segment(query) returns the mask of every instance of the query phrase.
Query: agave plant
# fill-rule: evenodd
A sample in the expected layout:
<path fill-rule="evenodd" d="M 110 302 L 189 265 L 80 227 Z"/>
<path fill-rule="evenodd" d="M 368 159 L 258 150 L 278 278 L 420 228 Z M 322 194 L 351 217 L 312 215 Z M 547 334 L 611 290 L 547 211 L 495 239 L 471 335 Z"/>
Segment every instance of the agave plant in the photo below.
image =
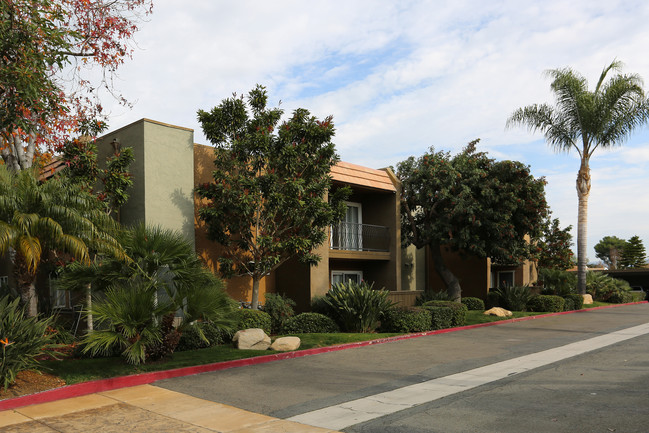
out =
<path fill-rule="evenodd" d="M 522 286 L 508 286 L 502 287 L 496 290 L 495 293 L 498 299 L 499 306 L 514 311 L 526 311 L 528 301 L 532 298 L 532 294 L 528 285 Z"/>
<path fill-rule="evenodd" d="M 395 306 L 388 298 L 389 292 L 385 290 L 373 290 L 373 284 L 369 285 L 365 282 L 357 283 L 351 280 L 346 283 L 335 283 L 326 295 L 323 300 L 332 309 L 341 328 L 348 332 L 373 332 L 379 326 L 380 320 L 384 313 Z"/>

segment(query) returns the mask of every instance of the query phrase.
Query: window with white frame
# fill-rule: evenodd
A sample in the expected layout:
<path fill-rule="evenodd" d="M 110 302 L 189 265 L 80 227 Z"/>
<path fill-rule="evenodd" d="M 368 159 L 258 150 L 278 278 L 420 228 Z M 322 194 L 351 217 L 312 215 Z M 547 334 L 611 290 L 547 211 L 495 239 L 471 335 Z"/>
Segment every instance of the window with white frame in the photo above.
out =
<path fill-rule="evenodd" d="M 56 283 L 55 285 L 56 277 L 54 274 L 50 274 L 49 279 L 50 297 L 52 308 L 71 308 L 70 295 L 69 291 L 56 289 Z"/>
<path fill-rule="evenodd" d="M 497 286 L 495 287 L 513 287 L 515 282 L 514 278 L 515 272 L 513 271 L 498 271 L 497 274 Z"/>
<path fill-rule="evenodd" d="M 331 271 L 331 284 L 334 285 L 340 283 L 346 283 L 350 281 L 354 281 L 356 283 L 360 284 L 363 278 L 363 274 L 362 271 Z"/>

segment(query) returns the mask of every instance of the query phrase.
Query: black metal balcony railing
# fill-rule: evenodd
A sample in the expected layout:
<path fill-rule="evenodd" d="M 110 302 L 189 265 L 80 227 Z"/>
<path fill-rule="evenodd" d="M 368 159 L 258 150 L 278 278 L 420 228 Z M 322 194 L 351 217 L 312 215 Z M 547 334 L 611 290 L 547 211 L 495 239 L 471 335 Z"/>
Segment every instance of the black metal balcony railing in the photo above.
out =
<path fill-rule="evenodd" d="M 368 251 L 389 252 L 389 227 L 365 224 L 347 223 L 341 223 L 332 227 L 330 241 L 330 245 L 331 249 L 339 250 L 362 251 Z"/>

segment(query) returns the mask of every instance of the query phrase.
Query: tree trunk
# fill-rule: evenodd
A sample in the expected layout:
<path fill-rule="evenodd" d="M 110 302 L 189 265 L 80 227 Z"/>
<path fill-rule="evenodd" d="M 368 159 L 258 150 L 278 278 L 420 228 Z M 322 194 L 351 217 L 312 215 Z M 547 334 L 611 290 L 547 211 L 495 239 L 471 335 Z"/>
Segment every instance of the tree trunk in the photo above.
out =
<path fill-rule="evenodd" d="M 92 306 L 92 291 L 91 284 L 87 284 L 86 289 L 86 300 L 87 322 L 87 334 L 92 333 L 94 329 L 93 321 L 93 317 L 91 312 Z"/>
<path fill-rule="evenodd" d="M 455 275 L 446 267 L 441 254 L 441 245 L 438 243 L 431 243 L 430 246 L 431 255 L 435 269 L 445 283 L 450 299 L 457 302 L 461 302 L 461 287 L 459 281 Z"/>
<path fill-rule="evenodd" d="M 577 245 L 578 267 L 578 278 L 577 289 L 578 293 L 582 295 L 586 293 L 587 254 L 587 222 L 588 200 L 591 184 L 589 164 L 587 159 L 582 159 L 581 164 L 576 183 L 578 195 L 578 224 Z"/>
<path fill-rule="evenodd" d="M 261 277 L 253 274 L 252 278 L 253 278 L 252 296 L 251 307 L 251 308 L 256 310 L 259 309 L 259 288 Z"/>
<path fill-rule="evenodd" d="M 19 251 L 16 252 L 13 264 L 14 268 L 14 274 L 19 290 L 22 302 L 26 306 L 28 317 L 34 317 L 38 315 L 38 295 L 36 291 L 36 273 L 30 271 L 25 259 Z"/>
<path fill-rule="evenodd" d="M 32 282 L 26 285 L 20 285 L 20 293 L 23 304 L 27 306 L 27 313 L 28 317 L 36 317 L 38 314 L 38 299 L 36 291 L 35 282 L 35 278 Z"/>

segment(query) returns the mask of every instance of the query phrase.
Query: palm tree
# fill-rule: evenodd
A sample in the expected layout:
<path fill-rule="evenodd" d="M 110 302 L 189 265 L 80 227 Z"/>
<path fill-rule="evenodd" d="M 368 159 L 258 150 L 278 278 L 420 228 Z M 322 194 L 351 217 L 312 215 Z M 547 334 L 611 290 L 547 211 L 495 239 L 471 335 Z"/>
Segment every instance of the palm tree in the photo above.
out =
<path fill-rule="evenodd" d="M 86 350 L 95 353 L 111 353 L 117 346 L 129 363 L 137 364 L 146 361 L 155 349 L 162 355 L 172 353 L 181 333 L 190 326 L 195 326 L 199 334 L 207 341 L 201 327 L 208 321 L 224 330 L 231 330 L 235 320 L 233 302 L 223 289 L 223 283 L 203 266 L 192 247 L 180 233 L 159 227 L 140 224 L 125 231 L 118 237 L 130 260 L 126 262 L 107 257 L 85 264 L 74 263 L 66 267 L 57 282 L 58 289 L 81 290 L 91 282 L 95 291 L 103 291 L 105 295 L 94 302 L 90 310 L 102 327 L 86 337 Z M 175 315 L 180 312 L 180 317 L 175 329 L 171 327 L 165 330 L 165 322 L 173 323 Z"/>
<path fill-rule="evenodd" d="M 532 105 L 516 110 L 507 121 L 507 127 L 524 124 L 531 131 L 542 131 L 549 145 L 560 151 L 568 152 L 573 149 L 579 154 L 581 161 L 576 183 L 578 198 L 578 290 L 582 295 L 586 292 L 587 246 L 587 209 L 591 183 L 589 163 L 591 157 L 598 148 L 608 148 L 622 143 L 634 130 L 649 120 L 649 103 L 645 96 L 641 79 L 637 74 L 627 75 L 618 74 L 605 81 L 609 71 L 619 71 L 622 65 L 619 61 L 614 61 L 602 71 L 594 91 L 589 91 L 587 80 L 578 73 L 569 68 L 549 70 L 548 75 L 552 78 L 551 89 L 557 98 L 555 107 L 546 104 Z"/>
<path fill-rule="evenodd" d="M 40 183 L 34 170 L 23 170 L 17 173 L 10 172 L 5 166 L 0 166 L 0 257 L 11 251 L 14 272 L 22 300 L 28 307 L 28 315 L 32 317 L 38 315 L 38 297 L 36 289 L 36 277 L 40 265 L 48 256 L 48 252 L 66 255 L 82 262 L 88 262 L 90 248 L 123 258 L 123 251 L 111 233 L 115 226 L 114 221 L 103 212 L 99 202 L 91 195 L 80 187 L 68 184 L 59 179 L 53 179 Z"/>

